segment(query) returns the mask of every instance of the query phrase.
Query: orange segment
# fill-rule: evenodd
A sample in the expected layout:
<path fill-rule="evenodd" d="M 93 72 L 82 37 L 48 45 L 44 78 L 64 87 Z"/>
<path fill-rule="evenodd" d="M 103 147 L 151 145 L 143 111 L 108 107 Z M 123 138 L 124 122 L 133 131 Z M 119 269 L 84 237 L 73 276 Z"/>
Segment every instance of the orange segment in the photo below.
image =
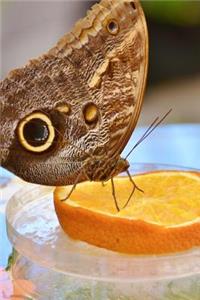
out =
<path fill-rule="evenodd" d="M 195 246 L 200 246 L 200 173 L 172 171 L 163 171 L 133 176 L 134 181 L 145 193 L 136 190 L 132 198 L 127 207 L 118 212 L 115 207 L 112 195 L 111 183 L 109 180 L 104 186 L 98 182 L 85 182 L 78 185 L 75 190 L 67 201 L 62 201 L 71 190 L 71 186 L 55 188 L 54 199 L 55 207 L 60 224 L 66 233 L 73 238 L 85 241 L 94 245 L 121 252 L 137 254 L 151 254 L 181 251 L 188 249 Z M 116 177 L 115 182 L 116 195 L 118 201 L 119 207 L 123 207 L 127 200 L 131 192 L 133 187 L 128 177 Z"/>

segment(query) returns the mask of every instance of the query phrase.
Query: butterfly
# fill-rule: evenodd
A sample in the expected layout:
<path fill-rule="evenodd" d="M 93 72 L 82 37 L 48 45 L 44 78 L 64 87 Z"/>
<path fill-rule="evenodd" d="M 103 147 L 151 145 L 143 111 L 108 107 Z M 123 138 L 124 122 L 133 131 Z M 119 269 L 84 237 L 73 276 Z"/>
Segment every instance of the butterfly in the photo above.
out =
<path fill-rule="evenodd" d="M 128 172 L 129 164 L 127 159 L 121 158 L 120 154 L 126 145 L 136 125 L 141 109 L 145 87 L 148 65 L 148 33 L 144 14 L 139 1 L 121 0 L 102 0 L 88 11 L 86 17 L 78 21 L 70 32 L 63 36 L 53 48 L 38 58 L 31 60 L 24 67 L 11 71 L 5 79 L 0 83 L 1 123 L 1 165 L 26 181 L 46 185 L 75 185 L 80 182 L 88 180 L 93 181 L 106 181 L 111 178 L 113 184 L 113 177 L 124 171 Z"/>

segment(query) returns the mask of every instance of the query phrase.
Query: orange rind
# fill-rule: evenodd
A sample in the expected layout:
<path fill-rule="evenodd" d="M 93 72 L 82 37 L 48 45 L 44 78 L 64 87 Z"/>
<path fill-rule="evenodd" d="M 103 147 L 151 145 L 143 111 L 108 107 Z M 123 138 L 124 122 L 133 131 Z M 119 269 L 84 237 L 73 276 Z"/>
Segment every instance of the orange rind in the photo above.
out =
<path fill-rule="evenodd" d="M 160 171 L 137 175 L 132 177 L 137 186 L 145 192 L 143 194 L 137 189 L 127 207 L 118 212 L 114 204 L 114 200 L 112 194 L 111 181 L 106 182 L 104 186 L 99 182 L 85 182 L 78 184 L 76 188 L 68 200 L 62 201 L 69 193 L 72 187 L 56 187 L 54 194 L 54 204 L 58 219 L 63 230 L 73 239 L 84 241 L 96 246 L 124 253 L 145 255 L 150 254 L 160 254 L 178 252 L 190 249 L 194 247 L 200 247 L 200 173 L 176 171 Z M 127 200 L 131 192 L 133 187 L 128 177 L 115 177 L 115 183 L 116 195 L 119 207 L 123 207 Z"/>

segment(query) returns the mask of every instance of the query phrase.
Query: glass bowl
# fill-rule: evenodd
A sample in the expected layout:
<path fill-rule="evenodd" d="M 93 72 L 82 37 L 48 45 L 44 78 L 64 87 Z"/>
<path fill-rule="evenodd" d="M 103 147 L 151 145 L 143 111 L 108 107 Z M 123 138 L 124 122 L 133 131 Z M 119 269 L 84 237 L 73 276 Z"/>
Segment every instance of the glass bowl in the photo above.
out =
<path fill-rule="evenodd" d="M 200 249 L 196 248 L 180 253 L 164 255 L 137 256 L 117 253 L 93 246 L 86 243 L 70 239 L 61 229 L 54 210 L 52 187 L 48 187 L 26 184 L 25 188 L 18 192 L 9 200 L 6 211 L 8 237 L 16 251 L 12 272 L 13 278 L 19 282 L 26 280 L 31 281 L 34 287 L 31 296 L 37 299 L 88 299 L 102 300 L 113 299 L 139 299 L 157 300 L 164 299 L 164 295 L 168 295 L 168 299 L 177 299 L 171 297 L 175 294 L 188 294 L 190 300 L 192 293 L 200 293 Z M 130 170 L 132 175 L 157 170 L 190 170 L 182 167 L 153 164 L 132 164 Z"/>

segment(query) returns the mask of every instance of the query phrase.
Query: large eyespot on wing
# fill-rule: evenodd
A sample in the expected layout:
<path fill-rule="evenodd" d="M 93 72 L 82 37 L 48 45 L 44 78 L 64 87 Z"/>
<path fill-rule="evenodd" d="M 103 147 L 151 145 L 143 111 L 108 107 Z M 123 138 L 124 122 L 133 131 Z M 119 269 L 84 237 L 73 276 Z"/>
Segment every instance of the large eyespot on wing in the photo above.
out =
<path fill-rule="evenodd" d="M 52 145 L 54 141 L 55 137 L 55 130 L 51 121 L 49 117 L 46 115 L 40 112 L 34 112 L 26 117 L 21 121 L 20 122 L 17 128 L 17 135 L 19 142 L 24 149 L 33 152 L 37 153 L 41 153 L 49 149 Z"/>

